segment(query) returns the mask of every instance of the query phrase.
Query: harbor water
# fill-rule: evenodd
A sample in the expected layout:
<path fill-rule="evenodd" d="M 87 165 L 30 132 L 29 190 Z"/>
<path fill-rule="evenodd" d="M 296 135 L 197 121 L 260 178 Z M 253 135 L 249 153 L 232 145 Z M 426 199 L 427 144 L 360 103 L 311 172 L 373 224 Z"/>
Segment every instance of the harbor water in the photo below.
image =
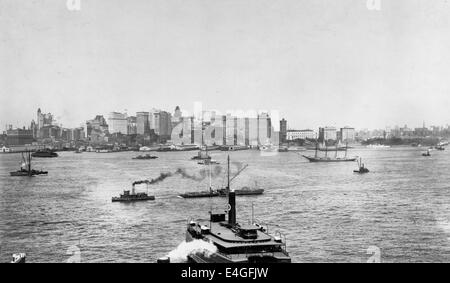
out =
<path fill-rule="evenodd" d="M 232 182 L 232 188 L 256 186 L 265 190 L 262 196 L 237 196 L 237 218 L 240 223 L 251 222 L 253 203 L 255 219 L 268 226 L 270 233 L 280 232 L 286 237 L 287 249 L 294 262 L 450 262 L 450 150 L 431 152 L 431 157 L 422 157 L 423 149 L 410 147 L 377 148 L 359 148 L 349 151 L 349 155 L 360 155 L 371 173 L 361 175 L 353 173 L 357 166 L 356 162 L 331 163 L 310 163 L 296 152 L 282 152 L 275 154 L 263 154 L 255 150 L 228 152 L 213 151 L 210 155 L 221 164 L 213 166 L 212 186 L 221 186 L 225 184 L 226 155 L 231 155 L 231 175 L 245 164 L 250 166 Z M 60 152 L 57 158 L 33 158 L 33 168 L 49 171 L 48 176 L 23 177 L 11 177 L 8 172 L 17 170 L 21 159 L 20 154 L 0 154 L 0 262 L 8 261 L 12 253 L 26 252 L 28 262 L 154 262 L 158 258 L 166 255 L 184 241 L 186 224 L 189 219 L 208 219 L 210 210 L 226 210 L 226 198 L 182 199 L 176 196 L 183 192 L 205 190 L 209 187 L 208 167 L 189 159 L 198 152 L 154 152 L 160 158 L 151 160 L 131 160 L 140 153 L 132 152 L 102 153 L 86 153 Z M 187 174 L 175 174 L 148 187 L 149 194 L 157 198 L 153 201 L 130 203 L 112 203 L 110 198 L 130 189 L 133 181 L 157 178 L 162 173 L 174 172 L 180 168 Z M 147 192 L 147 187 L 136 186 L 137 191 Z"/>

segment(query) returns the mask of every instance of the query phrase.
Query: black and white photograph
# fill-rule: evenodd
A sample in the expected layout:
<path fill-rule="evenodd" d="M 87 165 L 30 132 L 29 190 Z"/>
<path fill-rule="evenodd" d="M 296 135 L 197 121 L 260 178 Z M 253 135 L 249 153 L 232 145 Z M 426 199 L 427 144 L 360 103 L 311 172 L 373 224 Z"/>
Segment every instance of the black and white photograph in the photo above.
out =
<path fill-rule="evenodd" d="M 0 0 L 0 263 L 149 263 L 153 266 L 178 266 L 173 278 L 207 279 L 264 279 L 274 274 L 271 263 L 284 263 L 290 266 L 300 263 L 450 263 L 450 7 L 450 0 L 27 0 Z"/>

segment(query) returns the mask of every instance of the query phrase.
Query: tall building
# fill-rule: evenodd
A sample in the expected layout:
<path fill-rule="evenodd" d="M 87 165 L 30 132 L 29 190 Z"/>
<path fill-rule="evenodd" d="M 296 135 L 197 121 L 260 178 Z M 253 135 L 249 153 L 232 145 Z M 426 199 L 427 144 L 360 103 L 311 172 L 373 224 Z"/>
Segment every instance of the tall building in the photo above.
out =
<path fill-rule="evenodd" d="M 280 122 L 280 143 L 285 143 L 287 140 L 287 121 L 283 118 Z"/>
<path fill-rule="evenodd" d="M 174 127 L 181 122 L 182 122 L 182 113 L 179 106 L 176 106 L 174 113 L 174 114 L 171 119 L 172 121 L 172 127 Z"/>
<path fill-rule="evenodd" d="M 341 142 L 354 142 L 356 137 L 356 135 L 355 128 L 347 127 L 347 126 L 340 129 L 340 138 Z"/>
<path fill-rule="evenodd" d="M 159 139 L 165 140 L 170 139 L 172 128 L 172 117 L 170 113 L 165 111 L 159 110 L 152 110 L 150 113 L 149 119 L 150 123 L 150 129 L 153 129 L 156 135 L 157 135 L 161 138 Z"/>
<path fill-rule="evenodd" d="M 37 113 L 36 131 L 36 135 L 38 138 L 42 138 L 42 137 L 41 133 L 46 131 L 41 131 L 41 129 L 45 127 L 49 127 L 53 125 L 53 116 L 51 113 L 43 114 L 40 108 L 38 108 Z"/>
<path fill-rule="evenodd" d="M 125 113 L 114 112 L 110 112 L 108 118 L 109 133 L 111 134 L 118 133 L 127 134 L 128 132 L 128 125 L 127 114 Z"/>
<path fill-rule="evenodd" d="M 134 116 L 131 116 L 127 117 L 127 134 L 129 135 L 133 135 L 137 134 L 137 118 Z"/>
<path fill-rule="evenodd" d="M 335 127 L 323 127 L 319 128 L 319 140 L 320 142 L 325 141 L 332 140 L 336 141 L 337 137 L 337 132 Z"/>
<path fill-rule="evenodd" d="M 136 115 L 136 132 L 141 135 L 150 134 L 149 116 L 149 112 L 137 112 Z"/>
<path fill-rule="evenodd" d="M 95 142 L 103 142 L 107 141 L 108 129 L 108 125 L 103 115 L 97 115 L 94 119 L 86 121 L 86 131 L 87 137 L 90 141 Z"/>
<path fill-rule="evenodd" d="M 6 141 L 8 145 L 24 145 L 31 144 L 33 141 L 33 134 L 32 130 L 28 129 L 25 129 L 25 127 L 21 129 L 13 129 L 11 128 L 6 131 Z"/>

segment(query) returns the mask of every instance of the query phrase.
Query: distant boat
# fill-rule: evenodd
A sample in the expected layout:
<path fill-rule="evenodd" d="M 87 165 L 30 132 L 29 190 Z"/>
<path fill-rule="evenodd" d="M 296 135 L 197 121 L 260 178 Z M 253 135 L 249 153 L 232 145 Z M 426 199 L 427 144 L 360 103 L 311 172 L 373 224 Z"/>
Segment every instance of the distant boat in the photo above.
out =
<path fill-rule="evenodd" d="M 441 150 L 441 151 L 445 150 L 445 147 L 441 146 L 436 146 L 435 149 L 437 150 Z"/>
<path fill-rule="evenodd" d="M 363 174 L 366 173 L 369 173 L 369 169 L 365 167 L 364 163 L 362 163 L 362 158 L 360 158 L 359 161 L 357 160 L 358 165 L 359 169 L 357 170 L 352 171 L 355 173 Z"/>
<path fill-rule="evenodd" d="M 348 158 L 347 155 L 347 146 L 346 148 L 344 157 L 338 157 L 337 154 L 338 150 L 330 150 L 326 147 L 325 153 L 325 157 L 319 157 L 318 154 L 318 143 L 316 143 L 316 145 L 315 156 L 311 156 L 301 155 L 305 158 L 310 162 L 345 162 L 356 161 L 358 157 L 354 157 Z M 328 155 L 328 151 L 333 151 L 335 152 L 334 157 L 329 157 Z M 336 147 L 337 149 L 337 144 Z"/>
<path fill-rule="evenodd" d="M 47 175 L 48 173 L 47 171 L 35 170 L 31 168 L 31 160 L 32 160 L 30 152 L 28 150 L 26 159 L 23 153 L 22 154 L 22 158 L 20 170 L 14 172 L 10 172 L 10 176 L 29 176 L 29 177 L 37 175 Z"/>
<path fill-rule="evenodd" d="M 388 145 L 376 144 L 372 144 L 365 146 L 368 148 L 376 148 L 374 149 L 383 148 L 388 148 L 392 147 Z"/>
<path fill-rule="evenodd" d="M 143 160 L 150 159 L 154 159 L 158 158 L 158 156 L 154 156 L 149 154 L 144 154 L 146 155 L 141 155 L 131 158 L 134 159 Z"/>
<path fill-rule="evenodd" d="M 202 160 L 198 162 L 198 164 L 203 165 L 217 164 L 221 164 L 217 161 L 212 159 L 204 159 L 206 160 Z"/>
<path fill-rule="evenodd" d="M 155 200 L 155 196 L 149 196 L 148 193 L 136 193 L 135 190 L 135 184 L 142 183 L 140 182 L 135 182 L 132 184 L 132 188 L 131 193 L 128 189 L 123 191 L 125 192 L 118 197 L 114 197 L 112 198 L 112 202 L 131 202 L 140 201 Z M 147 192 L 148 190 L 148 184 L 149 183 L 145 182 L 147 185 Z"/>
<path fill-rule="evenodd" d="M 31 154 L 32 157 L 36 157 L 49 158 L 58 157 L 58 154 L 54 151 L 50 149 L 41 149 Z"/>

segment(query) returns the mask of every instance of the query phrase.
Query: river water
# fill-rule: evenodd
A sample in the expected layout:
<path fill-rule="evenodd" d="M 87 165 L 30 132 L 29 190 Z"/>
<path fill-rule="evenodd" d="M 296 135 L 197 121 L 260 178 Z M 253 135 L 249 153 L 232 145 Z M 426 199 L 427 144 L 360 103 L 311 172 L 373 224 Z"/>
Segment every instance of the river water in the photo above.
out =
<path fill-rule="evenodd" d="M 421 148 L 398 147 L 379 149 L 357 148 L 348 153 L 361 156 L 371 173 L 363 175 L 353 174 L 357 163 L 309 163 L 296 153 L 290 152 L 266 156 L 257 151 L 249 150 L 229 153 L 232 161 L 231 171 L 235 172 L 245 163 L 249 167 L 232 182 L 232 188 L 255 185 L 266 190 L 263 196 L 237 196 L 237 222 L 246 223 L 251 220 L 251 208 L 253 203 L 255 218 L 267 224 L 271 233 L 279 231 L 285 235 L 289 252 L 294 262 L 450 262 L 450 150 L 432 152 L 432 157 L 421 157 Z M 177 193 L 207 189 L 209 178 L 199 181 L 175 175 L 147 188 L 157 200 L 127 204 L 110 202 L 112 197 L 131 187 L 133 181 L 158 177 L 161 172 L 173 172 L 179 168 L 185 169 L 187 173 L 202 178 L 207 168 L 189 159 L 197 152 L 173 152 L 155 153 L 160 158 L 152 160 L 131 160 L 136 152 L 102 153 L 83 153 L 61 152 L 59 157 L 50 159 L 34 158 L 33 168 L 49 170 L 49 176 L 23 177 L 10 177 L 9 172 L 18 169 L 20 158 L 19 154 L 0 154 L 0 262 L 9 261 L 12 253 L 27 252 L 27 262 L 153 262 L 159 257 L 164 256 L 184 241 L 187 219 L 208 219 L 209 209 L 224 210 L 226 198 L 200 199 L 177 199 Z M 227 152 L 216 151 L 211 154 L 225 168 Z M 212 179 L 213 186 L 221 186 L 225 182 L 224 169 Z M 136 187 L 141 191 L 147 191 L 146 186 Z"/>

